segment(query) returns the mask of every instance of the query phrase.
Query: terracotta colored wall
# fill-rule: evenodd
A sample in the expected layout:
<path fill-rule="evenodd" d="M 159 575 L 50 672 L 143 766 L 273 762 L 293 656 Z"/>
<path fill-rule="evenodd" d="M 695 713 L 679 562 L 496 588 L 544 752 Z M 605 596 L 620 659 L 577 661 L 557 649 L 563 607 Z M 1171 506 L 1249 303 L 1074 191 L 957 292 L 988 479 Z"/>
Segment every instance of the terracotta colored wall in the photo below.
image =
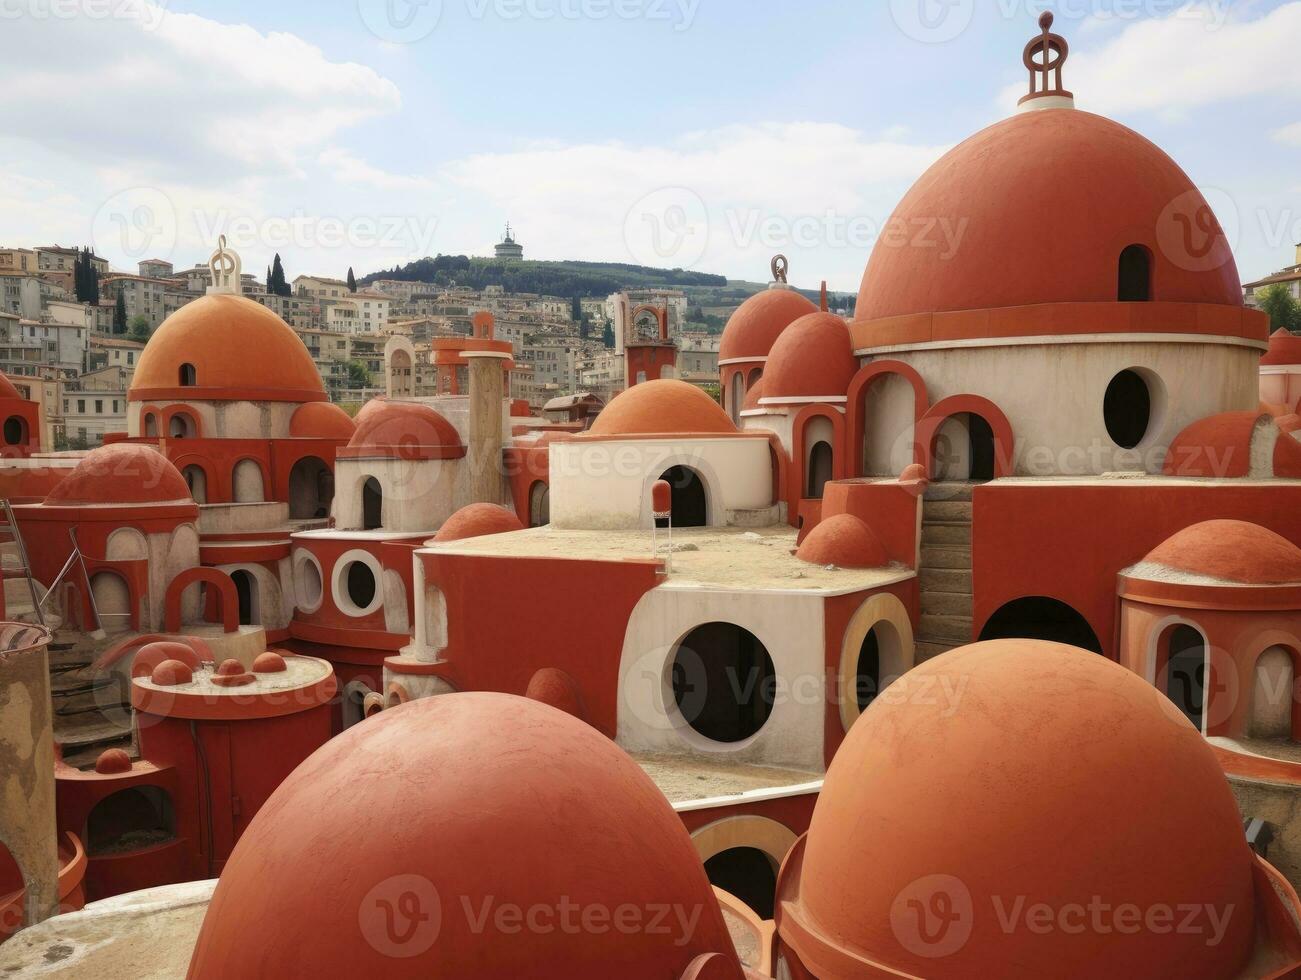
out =
<path fill-rule="evenodd" d="M 1087 618 L 1107 655 L 1116 660 L 1117 572 L 1141 559 L 1176 531 L 1195 523 L 1224 517 L 1262 524 L 1301 545 L 1301 487 L 1273 483 L 1141 485 L 1118 481 L 1112 486 L 1053 484 L 989 484 L 975 488 L 973 532 L 974 636 L 978 636 L 986 620 L 1005 603 L 1030 595 L 1060 599 Z"/>
<path fill-rule="evenodd" d="M 448 678 L 460 690 L 489 690 L 523 695 L 534 672 L 547 666 L 565 670 L 577 681 L 591 723 L 608 736 L 615 737 L 620 658 L 629 617 L 641 596 L 658 584 L 657 564 L 650 562 L 596 562 L 556 559 L 500 559 L 432 552 L 421 555 L 427 583 L 442 590 L 447 604 L 448 644 L 441 656 L 450 663 Z"/>

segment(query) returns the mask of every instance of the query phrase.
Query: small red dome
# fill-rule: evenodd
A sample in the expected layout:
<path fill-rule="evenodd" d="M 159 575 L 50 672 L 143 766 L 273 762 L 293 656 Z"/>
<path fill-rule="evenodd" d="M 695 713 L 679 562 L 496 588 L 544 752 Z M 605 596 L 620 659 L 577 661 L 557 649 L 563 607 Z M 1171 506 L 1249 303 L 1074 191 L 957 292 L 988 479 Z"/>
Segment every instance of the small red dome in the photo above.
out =
<path fill-rule="evenodd" d="M 100 774 L 118 774 L 130 772 L 132 768 L 132 762 L 127 752 L 119 748 L 109 748 L 100 753 L 95 764 L 95 771 Z"/>
<path fill-rule="evenodd" d="M 460 436 L 449 421 L 429 406 L 417 403 L 395 402 L 376 399 L 366 405 L 357 417 L 355 432 L 349 443 L 349 447 L 427 447 L 462 448 Z"/>
<path fill-rule="evenodd" d="M 273 651 L 268 651 L 256 656 L 253 665 L 253 672 L 262 674 L 267 673 L 278 673 L 287 671 L 286 661 L 283 656 Z"/>
<path fill-rule="evenodd" d="M 296 438 L 336 439 L 346 441 L 350 440 L 355 432 L 356 426 L 352 418 L 338 405 L 328 402 L 310 402 L 304 404 L 294 411 L 290 424 L 290 436 Z"/>
<path fill-rule="evenodd" d="M 766 358 L 781 332 L 797 319 L 818 309 L 816 305 L 801 294 L 790 288 L 774 287 L 748 298 L 733 312 L 721 336 L 719 352 L 719 362 L 738 359 Z"/>
<path fill-rule="evenodd" d="M 1165 455 L 1162 471 L 1168 476 L 1191 477 L 1246 478 L 1251 472 L 1253 461 L 1253 445 L 1267 424 L 1272 424 L 1270 415 L 1256 411 L 1238 411 L 1205 417 L 1188 425 L 1173 439 Z"/>
<path fill-rule="evenodd" d="M 158 686 L 176 686 L 191 683 L 193 679 L 193 672 L 191 666 L 179 660 L 166 660 L 157 665 L 152 671 L 150 678 L 151 682 Z"/>
<path fill-rule="evenodd" d="M 847 325 L 841 317 L 825 312 L 816 312 L 798 319 L 784 331 L 773 346 L 762 380 L 764 384 L 764 398 L 773 399 L 803 398 L 814 399 L 846 395 L 849 384 L 858 369 Z"/>
<path fill-rule="evenodd" d="M 139 647 L 131 661 L 131 673 L 133 678 L 152 674 L 155 668 L 167 661 L 178 661 L 192 670 L 200 667 L 200 658 L 193 648 L 185 643 L 173 641 L 154 641 Z"/>
<path fill-rule="evenodd" d="M 1262 366 L 1289 365 L 1301 366 L 1301 337 L 1280 327 L 1270 336 L 1268 349 L 1260 362 Z"/>
<path fill-rule="evenodd" d="M 598 416 L 589 433 L 603 436 L 673 434 L 735 434 L 737 429 L 716 401 L 699 388 L 677 379 L 660 379 L 639 384 L 627 389 L 614 398 Z"/>
<path fill-rule="evenodd" d="M 1229 245 L 1199 190 L 1177 164 L 1155 144 L 1113 120 L 1079 110 L 1058 109 L 1021 113 L 979 132 L 945 155 L 918 180 L 899 205 L 868 261 L 855 311 L 859 322 L 901 315 L 1066 302 L 1116 302 L 1120 254 L 1131 245 L 1144 246 L 1151 258 L 1152 300 L 1243 306 L 1241 284 Z M 1201 237 L 1204 223 L 1213 230 L 1204 243 Z"/>
<path fill-rule="evenodd" d="M 434 542 L 450 542 L 482 536 L 522 530 L 523 525 L 512 511 L 504 507 L 488 503 L 476 503 L 461 508 L 448 518 L 434 537 Z"/>
<path fill-rule="evenodd" d="M 245 686 L 253 683 L 255 679 L 253 674 L 246 671 L 239 661 L 232 658 L 222 662 L 211 677 L 212 683 L 224 687 L 232 687 Z"/>
<path fill-rule="evenodd" d="M 1017 639 L 974 644 L 935 658 L 908 671 L 856 721 L 829 767 L 806 837 L 787 856 L 780 878 L 776 925 L 782 940 L 816 976 L 859 976 L 864 962 L 878 966 L 871 973 L 933 977 L 1160 976 L 1210 979 L 1237 975 L 1254 951 L 1257 911 L 1253 856 L 1244 839 L 1238 806 L 1208 743 L 1148 681 L 1103 657 L 1056 643 Z M 1101 907 L 1115 917 L 1118 909 L 1230 909 L 1215 943 L 1202 930 L 1130 928 L 1113 916 L 1096 928 L 1075 928 L 1064 910 Z M 1050 906 L 1068 927 L 1043 929 L 1019 916 L 1038 905 Z M 949 697 L 929 697 L 931 690 L 958 692 Z"/>
<path fill-rule="evenodd" d="M 271 310 L 244 296 L 212 294 L 190 302 L 168 317 L 154 332 L 140 356 L 127 397 L 133 401 L 149 400 L 156 391 L 172 391 L 182 386 L 182 371 L 185 364 L 193 368 L 192 390 L 194 399 L 234 398 L 249 401 L 251 390 L 259 393 L 252 400 L 323 401 L 326 397 L 320 375 L 305 344 L 288 324 Z"/>
<path fill-rule="evenodd" d="M 21 399 L 22 397 L 9 379 L 0 373 L 0 399 Z"/>
<path fill-rule="evenodd" d="M 528 685 L 525 697 L 551 706 L 579 719 L 585 719 L 581 696 L 577 683 L 570 674 L 557 668 L 543 668 L 535 672 Z"/>
<path fill-rule="evenodd" d="M 1212 520 L 1187 527 L 1173 535 L 1146 556 L 1142 565 L 1155 565 L 1192 575 L 1241 584 L 1262 585 L 1301 583 L 1301 549 L 1287 539 L 1271 530 L 1252 523 L 1236 520 Z M 1144 576 L 1141 565 L 1131 577 Z"/>
<path fill-rule="evenodd" d="M 832 565 L 843 568 L 878 568 L 889 564 L 889 558 L 875 532 L 862 519 L 850 514 L 838 514 L 821 521 L 807 536 L 796 552 L 798 559 L 820 566 Z"/>
<path fill-rule="evenodd" d="M 177 469 L 157 450 L 145 445 L 126 443 L 114 443 L 94 449 L 50 492 L 45 501 L 49 505 L 191 503 L 192 499 L 188 485 Z"/>
<path fill-rule="evenodd" d="M 564 976 L 570 980 L 663 980 L 681 977 L 700 955 L 723 953 L 736 980 L 743 974 L 691 836 L 654 783 L 611 739 L 575 718 L 531 700 L 501 694 L 464 693 L 417 700 L 382 712 L 327 742 L 294 771 L 253 818 L 223 869 L 204 920 L 190 966 L 190 980 L 239 976 L 382 976 L 387 978 Z M 690 909 L 693 928 L 615 928 L 619 909 L 656 909 Z M 518 908 L 548 927 L 527 928 L 509 917 Z M 581 928 L 583 910 L 602 917 L 602 928 Z"/>

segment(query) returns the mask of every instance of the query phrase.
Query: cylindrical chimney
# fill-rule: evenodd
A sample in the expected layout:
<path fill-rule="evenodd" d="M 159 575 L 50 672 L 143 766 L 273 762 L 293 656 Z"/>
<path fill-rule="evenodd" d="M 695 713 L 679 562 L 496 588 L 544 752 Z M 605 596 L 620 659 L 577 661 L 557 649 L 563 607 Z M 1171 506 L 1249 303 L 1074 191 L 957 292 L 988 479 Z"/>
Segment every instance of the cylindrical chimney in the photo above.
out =
<path fill-rule="evenodd" d="M 466 351 L 464 355 L 469 366 L 469 443 L 467 461 L 471 468 L 471 502 L 502 503 L 503 472 L 502 468 L 503 430 L 502 414 L 504 394 L 504 363 L 511 357 L 508 353 L 493 351 Z"/>

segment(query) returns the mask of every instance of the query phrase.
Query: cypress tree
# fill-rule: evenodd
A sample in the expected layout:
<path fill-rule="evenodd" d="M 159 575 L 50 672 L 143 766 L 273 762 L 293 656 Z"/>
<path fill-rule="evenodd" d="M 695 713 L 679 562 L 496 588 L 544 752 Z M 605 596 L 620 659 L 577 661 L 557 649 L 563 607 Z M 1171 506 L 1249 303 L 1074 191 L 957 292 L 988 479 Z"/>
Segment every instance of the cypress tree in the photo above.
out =
<path fill-rule="evenodd" d="M 350 292 L 355 294 L 357 291 L 357 282 L 352 267 L 349 267 L 347 274 L 347 285 Z"/>
<path fill-rule="evenodd" d="M 125 303 L 124 292 L 119 291 L 117 295 L 113 320 L 113 334 L 124 334 L 127 330 L 126 308 Z"/>

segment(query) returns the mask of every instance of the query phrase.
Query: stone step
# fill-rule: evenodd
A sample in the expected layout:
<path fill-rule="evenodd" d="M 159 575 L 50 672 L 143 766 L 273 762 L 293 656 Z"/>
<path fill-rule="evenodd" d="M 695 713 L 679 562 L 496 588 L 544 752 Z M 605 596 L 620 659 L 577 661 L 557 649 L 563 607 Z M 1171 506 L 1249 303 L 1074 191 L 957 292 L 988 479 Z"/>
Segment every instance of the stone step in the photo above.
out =
<path fill-rule="evenodd" d="M 972 620 L 970 616 L 939 615 L 923 614 L 920 618 L 918 635 L 930 642 L 950 641 L 956 644 L 963 644 L 971 642 Z"/>
<path fill-rule="evenodd" d="M 921 549 L 921 570 L 941 569 L 964 570 L 970 573 L 972 561 L 971 554 L 969 547 L 928 544 L 924 543 Z"/>
<path fill-rule="evenodd" d="M 933 615 L 961 617 L 970 620 L 973 613 L 973 595 L 943 592 L 922 591 L 920 605 L 922 615 L 933 614 Z"/>
<path fill-rule="evenodd" d="M 969 524 L 943 524 L 923 523 L 921 541 L 923 546 L 932 544 L 956 546 L 969 549 L 971 542 L 971 528 Z"/>
<path fill-rule="evenodd" d="M 973 594 L 973 577 L 970 568 L 946 568 L 942 567 L 932 568 L 923 567 L 918 574 L 919 582 L 923 595 L 929 591 L 965 594 L 969 596 Z"/>
<path fill-rule="evenodd" d="M 972 490 L 977 484 L 969 482 L 936 482 L 928 485 L 924 495 L 924 501 L 957 500 L 971 501 L 972 497 Z"/>
<path fill-rule="evenodd" d="M 914 644 L 915 656 L 915 663 L 919 664 L 945 653 L 959 645 L 946 641 L 932 641 L 916 639 Z"/>
<path fill-rule="evenodd" d="M 972 505 L 971 501 L 951 500 L 938 500 L 934 501 L 926 500 L 923 506 L 923 518 L 925 522 L 972 523 Z"/>

